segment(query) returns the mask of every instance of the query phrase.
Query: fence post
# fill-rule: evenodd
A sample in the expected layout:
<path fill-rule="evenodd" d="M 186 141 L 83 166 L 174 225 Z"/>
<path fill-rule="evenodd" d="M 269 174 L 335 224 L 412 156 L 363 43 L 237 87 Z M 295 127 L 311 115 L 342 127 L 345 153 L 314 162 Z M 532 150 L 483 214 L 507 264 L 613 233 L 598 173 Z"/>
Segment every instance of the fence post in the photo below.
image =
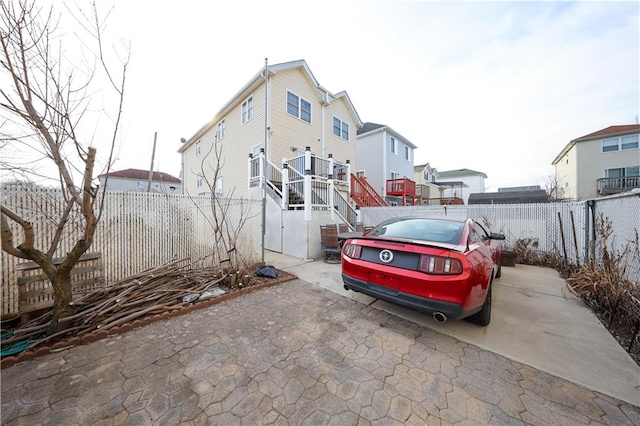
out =
<path fill-rule="evenodd" d="M 282 170 L 282 209 L 286 211 L 289 200 L 289 180 L 288 163 L 284 162 Z"/>

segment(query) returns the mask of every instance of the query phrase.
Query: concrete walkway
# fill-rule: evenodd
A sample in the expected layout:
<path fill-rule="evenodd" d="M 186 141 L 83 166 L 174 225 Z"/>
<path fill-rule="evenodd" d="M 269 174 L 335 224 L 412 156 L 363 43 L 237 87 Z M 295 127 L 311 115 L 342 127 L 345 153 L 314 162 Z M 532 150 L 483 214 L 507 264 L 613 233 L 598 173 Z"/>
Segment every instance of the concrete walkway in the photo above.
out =
<path fill-rule="evenodd" d="M 264 289 L 199 310 L 88 344 L 2 369 L 1 420 L 2 425 L 131 424 L 308 425 L 499 424 L 591 424 L 640 425 L 640 408 L 525 364 L 368 305 L 299 279 Z M 333 280 L 336 266 L 313 262 L 289 267 L 312 271 Z"/>
<path fill-rule="evenodd" d="M 289 271 L 306 281 L 429 328 L 463 341 L 549 373 L 585 387 L 636 405 L 640 405 L 640 368 L 617 342 L 589 309 L 566 289 L 566 284 L 553 269 L 522 265 L 502 268 L 502 277 L 495 280 L 491 324 L 485 328 L 463 321 L 450 321 L 443 324 L 435 321 L 429 316 L 357 293 L 344 290 L 341 278 L 341 266 L 320 261 L 306 261 L 272 252 L 267 252 L 266 261 L 281 269 Z"/>

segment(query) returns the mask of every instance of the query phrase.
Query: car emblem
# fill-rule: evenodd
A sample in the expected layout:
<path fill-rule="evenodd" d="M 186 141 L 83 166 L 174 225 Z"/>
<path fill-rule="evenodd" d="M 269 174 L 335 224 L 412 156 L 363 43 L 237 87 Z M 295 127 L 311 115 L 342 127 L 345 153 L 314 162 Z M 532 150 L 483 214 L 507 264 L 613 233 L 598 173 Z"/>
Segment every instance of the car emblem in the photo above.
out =
<path fill-rule="evenodd" d="M 380 260 L 385 263 L 389 263 L 393 261 L 393 254 L 390 250 L 384 249 L 386 250 L 382 250 L 379 255 Z"/>

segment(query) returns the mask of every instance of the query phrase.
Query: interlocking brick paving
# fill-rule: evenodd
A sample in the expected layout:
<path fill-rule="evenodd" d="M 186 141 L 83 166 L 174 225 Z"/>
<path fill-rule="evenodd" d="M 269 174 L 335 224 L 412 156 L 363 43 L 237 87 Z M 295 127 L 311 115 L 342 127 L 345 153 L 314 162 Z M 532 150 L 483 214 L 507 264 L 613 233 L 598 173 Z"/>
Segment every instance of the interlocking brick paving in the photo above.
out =
<path fill-rule="evenodd" d="M 301 281 L 297 280 L 254 292 L 178 317 L 159 322 L 83 346 L 20 363 L 2 370 L 2 421 L 3 425 L 66 424 L 289 424 L 381 425 L 428 424 L 640 424 L 640 408 L 589 390 L 553 376 Z"/>

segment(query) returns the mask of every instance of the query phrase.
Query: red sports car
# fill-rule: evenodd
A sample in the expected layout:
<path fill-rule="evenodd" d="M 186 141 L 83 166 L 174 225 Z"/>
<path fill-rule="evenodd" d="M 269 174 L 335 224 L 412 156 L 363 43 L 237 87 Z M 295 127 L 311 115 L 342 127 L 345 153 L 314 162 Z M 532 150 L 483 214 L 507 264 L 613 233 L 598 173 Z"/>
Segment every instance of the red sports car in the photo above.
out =
<path fill-rule="evenodd" d="M 488 233 L 484 227 L 470 219 L 465 220 L 420 218 L 395 218 L 381 223 L 363 236 L 345 241 L 342 252 L 342 276 L 345 289 L 364 293 L 376 298 L 412 308 L 423 312 L 432 313 L 435 320 L 441 322 L 451 319 L 465 319 L 482 326 L 489 325 L 491 314 L 491 290 L 493 279 L 501 275 L 500 261 L 503 235 Z"/>

